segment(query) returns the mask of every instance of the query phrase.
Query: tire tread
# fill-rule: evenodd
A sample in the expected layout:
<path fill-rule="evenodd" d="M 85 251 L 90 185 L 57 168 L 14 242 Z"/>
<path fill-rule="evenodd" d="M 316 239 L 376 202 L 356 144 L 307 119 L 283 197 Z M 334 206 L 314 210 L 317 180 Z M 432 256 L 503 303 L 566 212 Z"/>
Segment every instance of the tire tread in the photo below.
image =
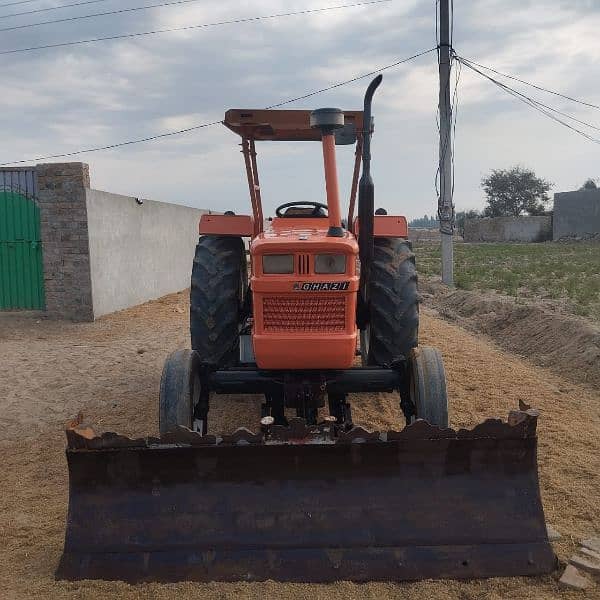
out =
<path fill-rule="evenodd" d="M 399 238 L 374 238 L 374 258 L 371 270 L 370 295 L 370 340 L 367 361 L 368 365 L 389 366 L 401 356 L 407 357 L 412 349 L 418 345 L 419 310 L 418 305 L 417 278 L 414 256 L 407 241 Z"/>
<path fill-rule="evenodd" d="M 245 250 L 242 238 L 229 236 L 202 236 L 196 247 L 191 279 L 190 302 L 190 329 L 192 349 L 196 351 L 201 361 L 213 364 L 218 367 L 235 365 L 239 356 L 239 321 L 243 292 L 240 288 L 240 281 L 246 282 L 246 261 Z"/>

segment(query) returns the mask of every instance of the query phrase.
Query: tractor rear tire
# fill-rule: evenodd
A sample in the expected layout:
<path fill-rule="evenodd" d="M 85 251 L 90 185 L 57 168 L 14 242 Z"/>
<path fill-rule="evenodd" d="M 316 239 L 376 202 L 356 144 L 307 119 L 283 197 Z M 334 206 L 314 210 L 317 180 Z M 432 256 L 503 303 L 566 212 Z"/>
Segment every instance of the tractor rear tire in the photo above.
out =
<path fill-rule="evenodd" d="M 407 241 L 399 238 L 374 238 L 374 257 L 371 269 L 371 279 L 369 285 L 370 309 L 369 322 L 365 329 L 361 330 L 361 354 L 363 366 L 376 366 L 389 367 L 403 357 L 408 358 L 410 351 L 418 345 L 419 312 L 415 258 Z"/>
<path fill-rule="evenodd" d="M 200 380 L 200 364 L 197 354 L 191 350 L 177 350 L 169 355 L 164 365 L 160 384 L 159 401 L 159 432 L 163 435 L 179 426 L 193 429 L 194 409 L 200 398 L 201 385 Z M 207 427 L 205 422 L 203 428 Z"/>
<path fill-rule="evenodd" d="M 429 347 L 419 347 L 413 349 L 408 360 L 408 372 L 410 392 L 410 398 L 414 406 L 417 419 L 423 419 L 432 425 L 442 428 L 448 428 L 449 422 L 445 371 L 441 354 L 437 349 Z"/>
<path fill-rule="evenodd" d="M 239 361 L 239 340 L 240 322 L 247 290 L 247 266 L 245 248 L 242 238 L 229 236 L 202 236 L 197 244 L 192 270 L 190 300 L 190 328 L 192 349 L 196 351 L 201 362 L 212 364 L 215 368 L 236 365 Z"/>

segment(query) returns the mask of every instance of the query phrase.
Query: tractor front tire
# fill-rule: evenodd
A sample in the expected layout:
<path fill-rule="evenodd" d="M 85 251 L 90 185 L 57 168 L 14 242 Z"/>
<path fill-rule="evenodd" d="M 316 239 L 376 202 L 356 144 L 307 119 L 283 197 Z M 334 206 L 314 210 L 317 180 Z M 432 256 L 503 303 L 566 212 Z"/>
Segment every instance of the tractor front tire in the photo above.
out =
<path fill-rule="evenodd" d="M 410 394 L 410 399 L 415 410 L 417 419 L 422 419 L 435 426 L 442 428 L 448 428 L 449 424 L 447 391 L 445 371 L 441 354 L 437 349 L 429 347 L 420 347 L 412 350 L 408 362 L 408 371 Z"/>
<path fill-rule="evenodd" d="M 242 238 L 229 236 L 202 236 L 197 244 L 192 270 L 190 300 L 190 328 L 192 349 L 196 351 L 201 362 L 212 364 L 215 368 L 236 365 L 239 361 L 239 339 L 240 321 L 247 289 L 247 267 L 245 249 Z"/>
<path fill-rule="evenodd" d="M 194 424 L 194 410 L 200 398 L 201 387 L 200 376 L 200 366 L 197 354 L 191 350 L 177 350 L 169 355 L 164 365 L 160 384 L 159 401 L 159 428 L 161 436 L 179 426 L 192 429 Z"/>
<path fill-rule="evenodd" d="M 361 332 L 361 354 L 363 366 L 373 366 L 390 367 L 402 357 L 407 359 L 412 349 L 418 345 L 419 310 L 418 306 L 417 277 L 414 255 L 407 241 L 399 238 L 374 238 L 374 258 L 371 269 L 371 279 L 369 283 L 370 311 L 368 325 Z"/>

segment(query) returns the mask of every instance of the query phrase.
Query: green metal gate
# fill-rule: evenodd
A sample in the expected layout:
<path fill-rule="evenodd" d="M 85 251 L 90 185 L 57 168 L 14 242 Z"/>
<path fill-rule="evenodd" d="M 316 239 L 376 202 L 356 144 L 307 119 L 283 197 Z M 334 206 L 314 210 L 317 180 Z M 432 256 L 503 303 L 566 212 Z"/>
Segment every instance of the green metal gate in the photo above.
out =
<path fill-rule="evenodd" d="M 42 250 L 40 235 L 40 211 L 35 201 L 21 190 L 0 188 L 0 310 L 42 310 L 45 306 Z"/>

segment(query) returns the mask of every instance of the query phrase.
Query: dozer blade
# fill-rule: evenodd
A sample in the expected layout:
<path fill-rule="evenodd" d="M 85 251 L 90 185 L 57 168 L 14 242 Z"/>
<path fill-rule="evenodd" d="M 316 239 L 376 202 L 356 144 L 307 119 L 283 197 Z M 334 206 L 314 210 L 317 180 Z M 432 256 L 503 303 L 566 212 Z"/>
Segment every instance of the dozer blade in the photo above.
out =
<path fill-rule="evenodd" d="M 551 572 L 557 563 L 547 536 L 538 483 L 536 456 L 536 412 L 512 411 L 507 424 L 493 419 L 468 430 L 437 429 L 420 420 L 399 432 L 371 433 L 359 428 L 337 436 L 325 425 L 311 429 L 294 420 L 289 428 L 275 427 L 268 436 L 241 430 L 227 437 L 202 436 L 183 429 L 158 439 L 133 440 L 108 433 L 98 437 L 77 422 L 68 432 L 69 502 L 65 547 L 56 575 L 60 579 L 106 579 L 132 582 L 194 580 L 273 580 L 313 582 L 461 578 L 531 575 Z"/>

